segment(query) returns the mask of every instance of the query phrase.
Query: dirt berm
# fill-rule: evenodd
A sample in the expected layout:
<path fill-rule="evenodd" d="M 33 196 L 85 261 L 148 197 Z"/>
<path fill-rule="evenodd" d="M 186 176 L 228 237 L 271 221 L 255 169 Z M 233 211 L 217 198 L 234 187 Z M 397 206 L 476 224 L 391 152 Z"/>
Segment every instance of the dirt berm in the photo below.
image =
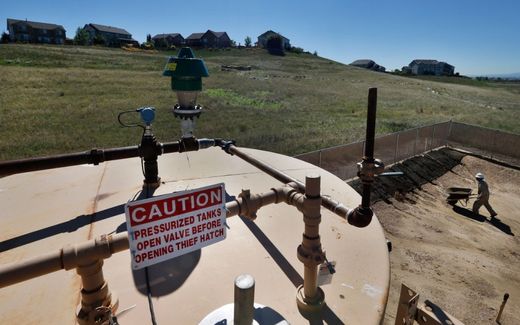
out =
<path fill-rule="evenodd" d="M 510 296 L 504 310 L 501 324 L 520 324 L 520 215 L 520 170 L 445 148 L 395 164 L 387 170 L 405 172 L 401 177 L 380 177 L 375 181 L 373 193 L 373 208 L 385 231 L 386 236 L 393 243 L 393 250 L 390 254 L 391 272 L 391 286 L 384 324 L 394 324 L 401 283 L 405 283 L 420 294 L 422 301 L 428 299 L 465 324 L 494 324 L 504 294 L 509 292 Z M 477 185 L 474 176 L 478 172 L 484 173 L 491 192 L 490 203 L 498 213 L 497 219 L 491 219 L 487 210 L 483 206 L 478 216 L 471 212 L 472 202 L 459 201 L 454 207 L 445 203 L 447 187 L 467 187 L 476 192 Z M 348 183 L 359 191 L 360 183 L 357 179 Z"/>

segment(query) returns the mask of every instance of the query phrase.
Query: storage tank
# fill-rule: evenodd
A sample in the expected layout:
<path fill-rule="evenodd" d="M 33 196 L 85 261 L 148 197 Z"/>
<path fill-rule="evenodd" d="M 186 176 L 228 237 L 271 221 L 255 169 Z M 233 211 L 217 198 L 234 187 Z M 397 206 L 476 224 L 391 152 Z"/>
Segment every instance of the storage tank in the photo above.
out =
<path fill-rule="evenodd" d="M 251 313 L 254 322 L 262 324 L 299 324 L 319 322 L 330 324 L 378 324 L 382 322 L 389 289 L 389 256 L 382 228 L 375 216 L 368 225 L 356 227 L 347 222 L 347 214 L 361 202 L 361 198 L 348 184 L 325 170 L 294 158 L 266 151 L 235 147 L 232 143 L 214 139 L 196 140 L 192 135 L 193 129 L 182 117 L 186 112 L 176 111 L 183 121 L 183 139 L 170 146 L 157 143 L 151 132 L 152 117 L 143 117 L 147 130 L 139 147 L 128 147 L 104 152 L 97 150 L 67 157 L 0 165 L 0 192 L 0 323 L 41 324 L 108 323 L 102 316 L 116 316 L 119 324 L 224 324 L 231 323 L 244 296 L 236 297 L 235 281 L 241 274 L 254 281 L 254 291 L 250 297 L 254 305 L 242 307 L 241 313 Z M 126 204 L 173 193 L 184 193 L 216 184 L 223 184 L 225 207 L 225 238 L 212 244 L 140 269 L 131 266 L 136 252 L 128 249 Z M 151 153 L 152 159 L 143 154 L 146 140 L 161 151 Z M 101 308 L 87 315 L 88 307 L 108 305 L 108 311 Z M 196 144 L 193 152 L 181 149 L 184 143 Z M 317 299 L 309 299 L 308 290 L 315 290 Z M 99 304 L 95 301 L 100 293 L 105 300 Z M 24 165 L 33 167 L 12 172 Z M 307 247 L 312 241 L 317 245 Z"/>

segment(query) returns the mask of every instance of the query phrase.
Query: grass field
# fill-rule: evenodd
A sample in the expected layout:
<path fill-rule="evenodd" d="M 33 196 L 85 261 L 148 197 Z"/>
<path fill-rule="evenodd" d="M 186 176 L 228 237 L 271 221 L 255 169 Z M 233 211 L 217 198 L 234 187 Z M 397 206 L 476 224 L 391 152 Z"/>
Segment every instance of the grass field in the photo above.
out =
<path fill-rule="evenodd" d="M 204 57 L 211 76 L 204 79 L 204 89 L 197 102 L 205 107 L 205 112 L 197 122 L 195 134 L 199 137 L 216 137 L 234 139 L 240 145 L 289 154 L 294 154 L 359 140 L 364 136 L 367 91 L 369 87 L 379 87 L 377 135 L 450 119 L 520 133 L 520 83 L 501 84 L 451 79 L 422 80 L 378 73 L 348 66 L 308 54 L 289 54 L 284 57 L 271 56 L 261 49 L 234 49 L 226 51 L 196 51 L 197 56 Z M 180 123 L 170 114 L 170 109 L 176 102 L 175 94 L 171 91 L 169 79 L 161 75 L 167 56 L 175 53 L 158 52 L 146 53 L 94 47 L 15 45 L 0 45 L 0 160 L 12 159 L 126 145 L 139 144 L 140 130 L 120 127 L 116 119 L 119 112 L 144 106 L 156 106 L 157 116 L 154 131 L 161 142 L 172 141 L 180 137 Z M 221 64 L 253 66 L 251 71 L 220 71 Z"/>

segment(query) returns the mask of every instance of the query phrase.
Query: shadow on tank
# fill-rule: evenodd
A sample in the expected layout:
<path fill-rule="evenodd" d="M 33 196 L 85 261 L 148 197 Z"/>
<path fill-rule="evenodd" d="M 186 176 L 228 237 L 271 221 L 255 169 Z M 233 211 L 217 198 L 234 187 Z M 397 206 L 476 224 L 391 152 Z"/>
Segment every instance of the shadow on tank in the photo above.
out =
<path fill-rule="evenodd" d="M 199 262 L 201 257 L 201 251 L 200 249 L 186 254 L 148 267 L 148 276 L 151 296 L 155 297 L 159 297 L 167 295 L 175 291 L 182 286 Z M 144 268 L 139 270 L 134 270 L 132 273 L 134 284 L 137 290 L 144 295 L 148 295 L 146 276 L 146 271 Z"/>

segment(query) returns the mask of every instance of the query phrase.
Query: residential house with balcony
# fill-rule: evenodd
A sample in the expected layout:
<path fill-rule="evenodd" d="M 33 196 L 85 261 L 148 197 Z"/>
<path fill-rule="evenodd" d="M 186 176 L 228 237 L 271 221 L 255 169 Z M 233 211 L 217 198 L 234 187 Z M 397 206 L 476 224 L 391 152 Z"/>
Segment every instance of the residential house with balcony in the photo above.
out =
<path fill-rule="evenodd" d="M 216 32 L 208 30 L 204 33 L 194 33 L 187 37 L 185 41 L 187 46 L 199 47 L 210 48 L 225 48 L 231 46 L 231 40 L 226 32 Z"/>
<path fill-rule="evenodd" d="M 139 45 L 137 41 L 133 39 L 131 34 L 124 29 L 116 27 L 109 26 L 97 24 L 89 23 L 84 26 L 83 30 L 87 31 L 89 35 L 89 44 L 94 44 L 94 40 L 97 38 L 103 40 L 106 46 L 118 47 L 126 44 Z"/>
<path fill-rule="evenodd" d="M 408 65 L 410 73 L 417 75 L 428 75 L 445 76 L 449 76 L 454 75 L 455 67 L 445 62 L 441 62 L 436 60 L 424 59 L 415 59 Z"/>
<path fill-rule="evenodd" d="M 271 30 L 268 30 L 262 34 L 257 37 L 257 46 L 264 48 L 266 49 L 269 38 L 276 36 L 280 37 L 282 41 L 282 45 L 283 49 L 287 50 L 291 50 L 290 40 L 282 35 L 278 33 Z"/>
<path fill-rule="evenodd" d="M 185 40 L 183 36 L 181 34 L 177 33 L 171 33 L 167 34 L 158 34 L 152 37 L 152 40 L 156 48 L 169 48 L 173 46 L 177 47 L 181 46 L 185 44 Z"/>
<path fill-rule="evenodd" d="M 41 43 L 47 44 L 65 44 L 66 32 L 63 26 L 55 24 L 13 19 L 7 19 L 7 29 L 9 32 L 9 37 L 11 42 Z"/>

